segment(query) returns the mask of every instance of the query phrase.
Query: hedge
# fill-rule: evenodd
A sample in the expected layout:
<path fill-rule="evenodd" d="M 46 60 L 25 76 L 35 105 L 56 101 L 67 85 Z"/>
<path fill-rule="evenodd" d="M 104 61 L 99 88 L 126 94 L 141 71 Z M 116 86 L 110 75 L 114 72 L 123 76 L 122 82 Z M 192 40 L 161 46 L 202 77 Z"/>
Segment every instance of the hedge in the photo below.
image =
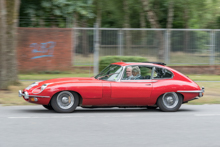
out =
<path fill-rule="evenodd" d="M 104 56 L 103 58 L 102 56 L 99 62 L 99 71 L 101 71 L 110 64 L 112 63 L 124 61 L 122 62 L 147 62 L 147 58 L 143 57 L 135 56 Z"/>

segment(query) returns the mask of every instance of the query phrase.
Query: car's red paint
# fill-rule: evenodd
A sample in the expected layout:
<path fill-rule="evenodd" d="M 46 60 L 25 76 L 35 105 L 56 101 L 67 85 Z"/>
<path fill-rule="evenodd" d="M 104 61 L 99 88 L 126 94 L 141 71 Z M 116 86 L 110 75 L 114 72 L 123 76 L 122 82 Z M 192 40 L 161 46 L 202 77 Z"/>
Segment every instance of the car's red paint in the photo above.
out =
<path fill-rule="evenodd" d="M 159 97 L 165 93 L 169 92 L 173 92 L 180 93 L 183 97 L 183 102 L 186 102 L 198 96 L 198 93 L 177 92 L 183 90 L 201 90 L 199 86 L 194 82 L 190 79 L 184 75 L 173 69 L 165 66 L 149 63 L 129 63 L 119 62 L 117 63 L 113 63 L 113 65 L 128 66 L 136 65 L 141 66 L 149 66 L 163 68 L 167 69 L 173 73 L 173 77 L 168 79 L 154 79 L 129 81 L 124 82 L 122 81 L 111 81 L 101 80 L 93 78 L 61 78 L 48 80 L 40 82 L 28 90 L 24 88 L 23 93 L 26 91 L 32 97 L 39 98 L 37 102 L 30 101 L 30 98 L 24 100 L 37 104 L 48 105 L 55 94 L 64 91 L 72 91 L 78 93 L 82 99 L 81 106 L 148 106 L 155 105 Z M 33 90 L 42 86 L 42 85 L 50 83 L 41 93 L 37 94 L 33 93 Z M 40 96 L 49 96 L 46 98 Z"/>

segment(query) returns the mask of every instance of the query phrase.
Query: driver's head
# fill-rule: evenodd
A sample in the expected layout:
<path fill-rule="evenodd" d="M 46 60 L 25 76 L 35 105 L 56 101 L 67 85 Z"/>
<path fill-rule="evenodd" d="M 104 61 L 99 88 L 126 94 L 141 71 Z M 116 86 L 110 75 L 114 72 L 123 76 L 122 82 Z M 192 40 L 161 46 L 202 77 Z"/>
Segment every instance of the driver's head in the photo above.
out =
<path fill-rule="evenodd" d="M 129 77 L 132 75 L 132 67 L 130 66 L 129 65 L 126 69 L 126 76 Z"/>

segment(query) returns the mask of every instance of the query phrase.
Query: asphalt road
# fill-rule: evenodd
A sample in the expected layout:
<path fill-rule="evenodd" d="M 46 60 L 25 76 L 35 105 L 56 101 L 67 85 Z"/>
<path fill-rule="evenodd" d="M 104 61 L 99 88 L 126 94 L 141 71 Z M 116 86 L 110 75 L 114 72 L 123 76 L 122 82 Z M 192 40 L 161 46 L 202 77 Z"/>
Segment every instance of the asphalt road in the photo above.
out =
<path fill-rule="evenodd" d="M 37 147 L 41 146 L 54 147 L 112 147 L 140 147 L 144 146 L 153 147 L 220 147 L 220 105 L 182 105 L 179 111 L 174 113 L 166 113 L 158 110 L 136 109 L 120 109 L 116 108 L 108 109 L 86 109 L 78 108 L 74 113 L 66 114 L 55 113 L 55 112 L 46 110 L 41 106 L 0 106 L 0 147 Z"/>

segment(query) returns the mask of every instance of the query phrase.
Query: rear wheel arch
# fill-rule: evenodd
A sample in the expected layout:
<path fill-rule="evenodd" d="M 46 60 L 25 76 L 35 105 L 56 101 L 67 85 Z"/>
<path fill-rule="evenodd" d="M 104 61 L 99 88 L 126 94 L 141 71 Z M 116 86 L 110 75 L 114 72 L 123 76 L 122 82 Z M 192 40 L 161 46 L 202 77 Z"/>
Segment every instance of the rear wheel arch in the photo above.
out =
<path fill-rule="evenodd" d="M 179 96 L 181 96 L 183 101 L 184 101 L 184 95 L 180 93 L 174 92 Z M 156 104 L 157 104 L 159 98 L 163 96 L 165 93 L 161 94 L 157 99 Z M 167 91 L 166 93 L 168 93 Z"/>
<path fill-rule="evenodd" d="M 162 111 L 171 112 L 177 111 L 180 107 L 183 102 L 184 98 L 184 96 L 182 94 L 174 92 L 167 92 L 162 94 L 157 98 L 157 102 L 156 103 Z M 168 100 L 170 96 L 168 95 L 171 95 L 171 100 L 173 96 L 174 103 L 172 105 L 172 102 L 170 106 L 166 105 L 167 103 L 168 102 L 164 99 L 168 98 Z M 176 98 L 176 102 L 175 104 L 175 100 Z"/>
<path fill-rule="evenodd" d="M 177 95 L 181 97 L 183 102 L 184 102 L 184 95 L 180 93 L 176 92 Z"/>

